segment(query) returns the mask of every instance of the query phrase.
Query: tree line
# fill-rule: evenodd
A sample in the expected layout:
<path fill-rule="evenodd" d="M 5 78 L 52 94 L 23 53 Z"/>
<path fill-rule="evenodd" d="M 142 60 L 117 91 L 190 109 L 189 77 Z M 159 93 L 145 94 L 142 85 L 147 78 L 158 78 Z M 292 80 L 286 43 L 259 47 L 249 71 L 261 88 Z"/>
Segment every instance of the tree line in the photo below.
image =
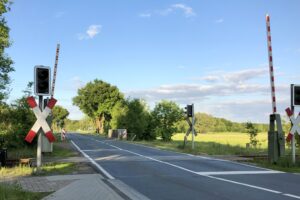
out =
<path fill-rule="evenodd" d="M 100 133 L 107 133 L 109 129 L 127 129 L 128 137 L 131 138 L 134 136 L 138 139 L 143 140 L 150 140 L 155 139 L 158 137 L 165 141 L 170 141 L 173 134 L 179 132 L 184 133 L 188 129 L 188 125 L 185 119 L 185 115 L 183 109 L 178 106 L 175 102 L 164 100 L 156 104 L 152 111 L 144 100 L 128 98 L 126 100 L 123 95 L 116 86 L 113 86 L 101 80 L 96 79 L 90 82 L 84 87 L 78 90 L 78 95 L 73 98 L 73 104 L 79 107 L 88 118 L 79 121 L 68 120 L 66 124 L 69 130 L 76 127 L 82 130 L 99 132 Z M 195 128 L 199 133 L 218 132 L 247 132 L 247 128 L 246 123 L 237 123 L 221 118 L 217 118 L 204 113 L 195 113 Z M 254 124 L 258 131 L 267 131 L 268 127 L 266 124 Z"/>

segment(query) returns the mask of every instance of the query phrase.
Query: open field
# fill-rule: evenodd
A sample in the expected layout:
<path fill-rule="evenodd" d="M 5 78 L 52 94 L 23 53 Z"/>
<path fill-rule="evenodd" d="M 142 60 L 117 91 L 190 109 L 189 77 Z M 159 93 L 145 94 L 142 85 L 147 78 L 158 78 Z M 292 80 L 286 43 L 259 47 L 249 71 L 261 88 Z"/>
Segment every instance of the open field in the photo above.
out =
<path fill-rule="evenodd" d="M 221 133 L 213 133 L 199 134 L 195 137 L 195 141 L 202 142 L 212 142 L 227 145 L 235 146 L 246 147 L 246 143 L 249 143 L 249 134 L 245 133 L 227 132 L 223 132 Z M 268 137 L 266 132 L 262 133 L 258 133 L 257 138 L 259 142 L 257 148 L 259 148 L 266 149 L 268 145 Z M 172 140 L 177 141 L 183 141 L 184 135 L 186 134 L 180 133 L 179 134 L 175 134 L 172 138 Z M 190 133 L 188 140 L 191 141 L 192 137 Z"/>
<path fill-rule="evenodd" d="M 174 135 L 171 142 L 164 142 L 160 140 L 150 141 L 137 141 L 140 143 L 151 146 L 154 146 L 161 149 L 167 149 L 182 152 L 196 154 L 205 155 L 238 155 L 242 156 L 257 155 L 266 155 L 268 147 L 267 133 L 258 133 L 257 137 L 258 141 L 258 145 L 255 147 L 246 148 L 246 144 L 249 143 L 249 135 L 246 133 L 224 132 L 222 133 L 214 133 L 198 134 L 195 138 L 195 147 L 194 151 L 191 147 L 191 142 L 193 136 L 189 135 L 187 144 L 185 148 L 183 148 L 183 144 L 184 134 L 180 133 Z M 289 145 L 286 145 L 286 155 L 290 154 L 291 150 Z M 299 148 L 297 150 L 297 154 L 300 154 Z"/>

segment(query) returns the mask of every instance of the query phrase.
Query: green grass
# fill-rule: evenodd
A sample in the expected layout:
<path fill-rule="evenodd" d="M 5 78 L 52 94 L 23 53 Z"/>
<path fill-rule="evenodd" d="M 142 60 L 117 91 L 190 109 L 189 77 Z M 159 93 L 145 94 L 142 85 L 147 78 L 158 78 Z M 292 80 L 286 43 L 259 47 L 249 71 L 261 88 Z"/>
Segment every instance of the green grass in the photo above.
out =
<path fill-rule="evenodd" d="M 252 163 L 259 166 L 275 170 L 287 172 L 294 173 L 300 173 L 300 162 L 298 159 L 294 165 L 292 162 L 292 160 L 290 155 L 288 155 L 282 158 L 279 158 L 278 162 L 273 164 L 269 163 L 267 159 L 259 159 L 255 158 L 254 160 L 250 162 L 250 164 Z"/>
<path fill-rule="evenodd" d="M 11 159 L 30 158 L 35 158 L 36 156 L 36 151 L 37 151 L 36 147 L 25 147 L 27 146 L 15 149 L 8 149 L 8 158 Z M 77 154 L 76 152 L 71 149 L 65 148 L 61 146 L 62 142 L 58 141 L 53 143 L 53 152 L 51 153 L 46 153 L 45 156 L 48 157 L 69 157 L 76 156 Z M 69 142 L 67 141 L 66 141 L 67 143 Z"/>
<path fill-rule="evenodd" d="M 30 192 L 22 190 L 20 186 L 16 185 L 0 184 L 0 199 L 3 200 L 39 200 L 46 196 L 50 194 L 49 192 L 44 192 L 40 193 Z"/>
<path fill-rule="evenodd" d="M 39 176 L 54 175 L 58 175 L 69 174 L 76 169 L 76 164 L 74 163 L 50 163 L 42 166 L 41 170 L 38 174 L 35 167 L 34 168 L 27 166 L 26 166 L 4 167 L 0 168 L 0 175 L 1 179 L 24 176 L 39 175 Z"/>
<path fill-rule="evenodd" d="M 68 174 L 72 172 L 76 167 L 76 163 L 61 163 L 49 162 L 51 163 L 44 164 L 41 171 L 38 175 L 49 175 Z M 67 140 L 63 143 L 58 140 L 53 145 L 53 153 L 47 153 L 43 155 L 43 159 L 48 159 L 54 158 L 56 159 L 70 157 L 78 155 L 78 153 L 71 149 Z M 37 175 L 36 168 L 34 168 L 27 166 L 15 166 L 13 167 L 4 167 L 0 168 L 0 177 L 2 178 L 15 177 L 24 176 Z M 36 147 L 24 147 L 16 149 L 8 149 L 8 159 L 15 159 L 17 160 L 21 158 L 36 158 Z"/>
<path fill-rule="evenodd" d="M 199 134 L 195 137 L 195 141 L 202 142 L 211 142 L 226 145 L 235 146 L 246 147 L 246 143 L 249 143 L 249 134 L 245 133 L 231 132 L 223 132 L 221 133 L 213 133 Z M 255 138 L 259 141 L 257 147 L 261 149 L 267 149 L 268 143 L 268 136 L 266 132 L 262 133 L 258 133 L 257 137 Z M 173 141 L 183 141 L 184 137 L 185 134 L 181 133 L 177 134 L 175 134 L 172 138 Z M 190 142 L 192 138 L 191 133 L 190 135 L 188 139 Z"/>
<path fill-rule="evenodd" d="M 266 133 L 259 133 L 257 137 L 259 141 L 260 145 L 255 148 L 246 148 L 246 143 L 249 143 L 249 135 L 242 133 L 231 133 L 225 132 L 227 133 L 215 133 L 199 134 L 195 138 L 195 149 L 190 148 L 192 147 L 191 138 L 192 140 L 191 134 L 188 138 L 187 146 L 183 149 L 183 142 L 184 134 L 176 134 L 172 137 L 172 141 L 168 142 L 164 142 L 160 140 L 150 141 L 138 141 L 138 143 L 143 143 L 141 144 L 153 146 L 162 149 L 171 150 L 181 152 L 203 155 L 240 155 L 267 154 L 267 138 Z"/>

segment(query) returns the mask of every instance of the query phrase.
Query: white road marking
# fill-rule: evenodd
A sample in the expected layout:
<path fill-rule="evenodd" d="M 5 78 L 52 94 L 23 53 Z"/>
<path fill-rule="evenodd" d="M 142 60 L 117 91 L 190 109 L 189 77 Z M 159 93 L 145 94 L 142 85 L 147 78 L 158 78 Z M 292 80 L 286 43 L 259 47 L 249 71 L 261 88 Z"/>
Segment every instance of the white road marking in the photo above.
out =
<path fill-rule="evenodd" d="M 92 152 L 105 151 L 116 151 L 119 149 L 86 149 L 88 150 L 83 150 L 81 151 L 88 152 Z"/>
<path fill-rule="evenodd" d="M 110 179 L 116 179 L 111 175 L 103 168 L 90 157 L 85 153 L 71 140 L 71 142 L 81 154 L 82 154 L 93 164 L 104 174 Z"/>
<path fill-rule="evenodd" d="M 298 196 L 290 194 L 282 194 L 285 196 L 292 197 L 293 198 L 300 199 L 300 196 Z"/>
<path fill-rule="evenodd" d="M 236 184 L 241 185 L 248 187 L 257 189 L 269 192 L 278 194 L 282 194 L 282 192 L 274 190 L 273 190 L 266 188 L 253 185 L 243 183 L 239 182 L 226 179 L 217 177 L 209 176 L 204 176 L 212 179 L 214 179 L 222 181 Z"/>
<path fill-rule="evenodd" d="M 214 175 L 239 175 L 256 174 L 272 174 L 283 173 L 285 172 L 275 171 L 212 171 L 210 172 L 197 172 L 197 174 L 201 175 L 205 175 L 209 176 Z"/>
<path fill-rule="evenodd" d="M 277 194 L 281 194 L 289 197 L 294 198 L 300 199 L 300 196 L 289 194 L 284 194 L 284 193 L 279 191 L 266 188 L 253 185 L 240 182 L 234 181 L 227 179 L 217 177 L 206 175 L 201 174 L 198 172 L 193 171 L 180 166 L 163 161 L 147 156 L 134 152 L 130 151 L 131 150 L 122 149 L 114 145 L 108 144 L 108 143 L 97 140 L 94 139 L 94 140 L 107 145 L 113 147 L 122 151 L 125 151 L 135 155 L 137 155 L 144 158 L 168 165 L 182 170 L 185 171 L 205 177 L 217 180 L 231 183 L 248 187 L 264 191 Z M 269 173 L 285 173 L 273 170 L 267 170 L 264 172 Z"/>

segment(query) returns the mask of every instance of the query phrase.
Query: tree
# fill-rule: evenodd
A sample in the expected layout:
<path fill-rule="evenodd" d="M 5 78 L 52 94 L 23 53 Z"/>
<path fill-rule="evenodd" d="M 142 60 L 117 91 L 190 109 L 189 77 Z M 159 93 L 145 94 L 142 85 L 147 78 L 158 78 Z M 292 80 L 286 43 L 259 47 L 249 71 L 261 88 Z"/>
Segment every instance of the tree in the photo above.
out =
<path fill-rule="evenodd" d="M 129 135 L 129 138 L 134 136 L 135 134 L 137 139 L 147 139 L 145 134 L 148 124 L 149 116 L 149 112 L 148 112 L 146 103 L 143 101 L 138 99 L 134 99 L 132 100 L 128 100 L 126 101 L 128 109 L 128 111 L 126 117 L 126 122 Z"/>
<path fill-rule="evenodd" d="M 114 129 L 122 128 L 126 128 L 128 133 L 128 138 L 132 138 L 135 134 L 136 135 L 136 139 L 150 139 L 150 134 L 146 132 L 148 128 L 149 118 L 150 114 L 147 108 L 146 102 L 143 101 L 138 99 L 127 99 L 126 101 L 117 103 L 115 107 L 113 108 L 112 113 L 111 127 Z"/>
<path fill-rule="evenodd" d="M 4 14 L 10 10 L 9 6 L 10 4 L 8 0 L 1 0 L 0 3 L 0 101 L 2 101 L 7 95 L 7 85 L 10 83 L 10 79 L 8 75 L 11 72 L 15 70 L 12 66 L 13 62 L 5 53 L 5 49 L 9 47 L 10 46 L 9 35 L 9 28 L 5 19 L 3 15 Z"/>
<path fill-rule="evenodd" d="M 29 83 L 24 91 L 24 96 L 16 100 L 13 104 L 9 106 L 4 103 L 0 104 L 0 136 L 4 139 L 6 147 L 11 147 L 15 148 L 26 144 L 24 139 L 34 123 L 35 123 L 36 119 L 27 102 L 27 98 L 32 92 L 32 85 L 33 84 Z M 36 140 L 34 140 L 35 145 Z"/>
<path fill-rule="evenodd" d="M 118 102 L 117 103 L 113 108 L 111 114 L 112 118 L 110 124 L 112 129 L 119 129 L 126 128 L 127 130 L 127 123 L 126 119 L 128 111 L 128 106 L 125 104 L 127 103 L 122 101 Z"/>
<path fill-rule="evenodd" d="M 258 140 L 256 138 L 258 131 L 258 129 L 254 127 L 254 126 L 251 122 L 247 122 L 245 126 L 246 129 L 250 137 L 250 144 L 255 147 L 256 147 L 256 146 L 258 142 Z"/>
<path fill-rule="evenodd" d="M 116 86 L 113 86 L 101 80 L 96 79 L 92 82 L 88 82 L 86 86 L 78 90 L 78 95 L 73 98 L 73 104 L 79 107 L 81 111 L 87 115 L 95 120 L 97 128 L 100 132 L 100 133 L 104 133 L 104 127 L 106 122 L 110 121 L 111 117 L 111 113 L 114 106 L 120 101 L 124 101 L 124 97 L 123 95 Z"/>
<path fill-rule="evenodd" d="M 183 110 L 179 108 L 179 106 L 174 102 L 164 100 L 157 104 L 152 112 L 152 116 L 154 120 L 155 124 L 155 130 L 156 134 L 161 136 L 163 141 L 170 141 L 172 136 L 175 131 L 176 133 L 176 128 L 175 124 L 182 119 L 183 119 Z"/>
<path fill-rule="evenodd" d="M 54 107 L 52 112 L 53 118 L 53 122 L 55 123 L 56 127 L 63 128 L 65 124 L 65 121 L 69 114 L 68 110 L 64 108 L 61 106 L 58 105 Z"/>

